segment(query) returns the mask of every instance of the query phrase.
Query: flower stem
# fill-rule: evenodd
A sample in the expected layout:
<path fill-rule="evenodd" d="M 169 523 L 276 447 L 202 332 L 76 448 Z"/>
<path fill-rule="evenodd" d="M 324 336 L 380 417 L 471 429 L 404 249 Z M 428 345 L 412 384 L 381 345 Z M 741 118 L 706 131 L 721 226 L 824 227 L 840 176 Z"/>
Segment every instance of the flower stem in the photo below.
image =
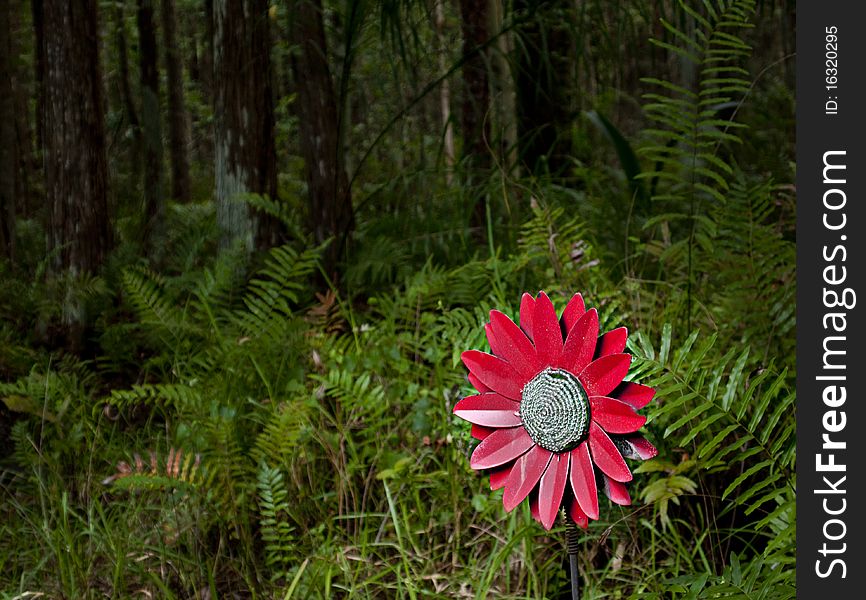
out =
<path fill-rule="evenodd" d="M 571 593 L 572 600 L 579 600 L 580 596 L 579 587 L 578 557 L 579 535 L 577 525 L 568 515 L 566 518 L 566 547 L 569 558 Z"/>

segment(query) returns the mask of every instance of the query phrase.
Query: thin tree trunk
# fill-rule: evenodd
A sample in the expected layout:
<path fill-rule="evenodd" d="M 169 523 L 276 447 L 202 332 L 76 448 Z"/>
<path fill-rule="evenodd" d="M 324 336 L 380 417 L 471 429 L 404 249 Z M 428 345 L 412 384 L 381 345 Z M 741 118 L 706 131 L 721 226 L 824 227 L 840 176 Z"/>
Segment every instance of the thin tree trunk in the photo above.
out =
<path fill-rule="evenodd" d="M 179 201 L 188 201 L 190 197 L 189 158 L 188 154 L 189 144 L 189 127 L 184 97 L 182 60 L 176 41 L 176 29 L 175 0 L 162 0 L 161 13 L 168 92 L 168 117 L 171 163 L 171 181 L 172 197 Z"/>
<path fill-rule="evenodd" d="M 53 271 L 74 276 L 96 272 L 103 262 L 111 242 L 108 214 L 107 189 L 107 172 L 102 81 L 99 57 L 99 32 L 96 0 L 68 0 L 64 2 L 48 2 L 44 4 L 44 21 L 40 23 L 44 56 L 43 109 L 40 118 L 44 135 L 44 150 L 43 155 L 46 193 L 50 206 L 48 225 L 48 248 L 53 257 Z M 70 314 L 67 319 L 74 321 L 80 315 Z"/>
<path fill-rule="evenodd" d="M 44 89 L 45 65 L 44 22 L 44 11 L 43 0 L 31 0 L 31 6 L 35 40 L 34 51 L 35 56 L 34 65 L 34 74 L 36 94 L 36 146 L 37 152 L 41 152 L 44 146 L 43 123 L 41 115 L 44 111 L 44 101 L 43 97 Z"/>
<path fill-rule="evenodd" d="M 161 119 L 159 97 L 159 73 L 157 63 L 157 49 L 154 16 L 154 0 L 138 0 L 137 22 L 139 37 L 139 64 L 142 104 L 141 116 L 142 122 L 142 136 L 144 155 L 143 185 L 144 205 L 144 238 L 146 247 L 150 250 L 159 249 L 159 240 L 161 236 L 164 216 L 164 182 L 163 149 Z"/>
<path fill-rule="evenodd" d="M 115 3 L 115 41 L 118 53 L 119 79 L 121 90 L 121 96 L 126 116 L 132 130 L 136 145 L 140 134 L 140 125 L 136 108 L 133 100 L 130 83 L 129 71 L 128 48 L 126 38 L 125 18 L 122 3 Z"/>
<path fill-rule="evenodd" d="M 37 207 L 35 184 L 37 167 L 34 163 L 36 159 L 33 148 L 33 129 L 31 103 L 36 94 L 33 85 L 33 71 L 29 68 L 28 61 L 18 59 L 24 47 L 31 47 L 31 39 L 26 41 L 31 31 L 22 29 L 23 2 L 17 2 L 9 12 L 10 52 L 11 61 L 9 73 L 13 95 L 15 142 L 17 161 L 15 168 L 15 204 L 17 216 L 28 218 L 36 211 Z"/>
<path fill-rule="evenodd" d="M 204 19 L 205 27 L 204 48 L 200 63 L 201 72 L 201 84 L 202 94 L 207 98 L 213 98 L 214 57 L 215 51 L 214 12 L 214 0 L 204 0 Z"/>
<path fill-rule="evenodd" d="M 333 237 L 324 260 L 326 271 L 334 272 L 342 253 L 344 243 L 354 224 L 351 196 L 338 129 L 338 108 L 329 66 L 321 0 L 296 0 L 292 5 L 291 24 L 292 40 L 299 50 L 292 58 L 292 69 L 298 97 L 296 107 L 299 118 L 300 148 L 305 163 L 308 188 L 309 226 L 316 241 L 320 243 Z"/>
<path fill-rule="evenodd" d="M 213 62 L 214 76 L 215 167 L 217 214 L 223 248 L 239 241 L 247 251 L 269 248 L 280 242 L 284 234 L 282 224 L 274 218 L 254 210 L 242 201 L 245 194 L 252 193 L 265 195 L 276 200 L 276 160 L 271 79 L 268 4 L 267 0 L 213 0 L 214 46 Z"/>
<path fill-rule="evenodd" d="M 18 157 L 16 134 L 15 95 L 11 79 L 12 65 L 11 7 L 4 1 L 0 6 L 0 73 L 4 74 L 0 78 L 0 256 L 15 261 L 15 210 Z"/>
<path fill-rule="evenodd" d="M 187 58 L 188 62 L 188 71 L 190 80 L 196 82 L 200 82 L 201 78 L 199 56 L 199 40 L 194 33 L 188 38 L 189 50 L 189 54 Z M 195 32 L 197 27 L 189 25 L 191 18 L 189 15 L 184 19 L 186 30 Z"/>
<path fill-rule="evenodd" d="M 142 135 L 140 121 L 130 85 L 129 58 L 125 20 L 124 5 L 118 1 L 114 6 L 115 32 L 115 43 L 118 55 L 118 75 L 122 105 L 132 137 L 129 158 L 131 181 L 138 181 L 141 176 L 141 170 Z"/>
<path fill-rule="evenodd" d="M 463 38 L 463 54 L 465 58 L 462 69 L 464 89 L 461 121 L 464 140 L 464 154 L 476 169 L 484 169 L 489 167 L 489 122 L 487 118 L 490 103 L 488 70 L 485 58 L 487 53 L 481 48 L 489 39 L 488 27 L 489 19 L 487 0 L 460 0 L 461 27 Z"/>
<path fill-rule="evenodd" d="M 508 58 L 512 51 L 512 32 L 501 32 L 503 26 L 505 9 L 502 0 L 489 0 L 491 16 L 491 31 L 497 34 L 496 50 L 492 59 L 492 74 L 493 104 L 495 108 L 495 124 L 496 132 L 492 135 L 497 144 L 497 151 L 502 168 L 515 177 L 519 177 L 519 165 L 517 158 L 516 100 L 513 76 Z"/>
<path fill-rule="evenodd" d="M 568 90 L 572 65 L 569 57 L 571 46 L 566 25 L 571 4 L 566 0 L 558 0 L 539 6 L 531 0 L 515 0 L 514 9 L 533 16 L 521 30 L 515 50 L 517 101 L 517 113 L 520 161 L 533 173 L 540 174 L 546 173 L 561 174 L 568 164 L 569 144 L 566 133 L 570 118 Z"/>
<path fill-rule="evenodd" d="M 462 123 L 464 164 L 467 176 L 466 180 L 472 193 L 473 202 L 470 225 L 480 238 L 486 223 L 485 196 L 482 190 L 476 189 L 476 185 L 485 179 L 490 167 L 490 131 L 488 115 L 490 104 L 488 69 L 486 59 L 486 52 L 481 47 L 488 42 L 489 34 L 489 7 L 488 0 L 460 0 L 464 60 L 462 71 L 464 86 L 461 125 Z"/>
<path fill-rule="evenodd" d="M 453 170 L 456 155 L 455 150 L 453 126 L 451 119 L 451 110 L 450 105 L 451 101 L 450 80 L 446 76 L 440 84 L 440 113 L 444 132 L 443 141 L 444 157 L 446 170 L 445 174 L 447 185 L 451 186 L 453 179 Z M 438 40 L 440 46 L 438 54 L 439 58 L 439 70 L 443 76 L 447 70 L 445 31 L 445 23 L 444 0 L 435 0 L 435 24 Z"/>

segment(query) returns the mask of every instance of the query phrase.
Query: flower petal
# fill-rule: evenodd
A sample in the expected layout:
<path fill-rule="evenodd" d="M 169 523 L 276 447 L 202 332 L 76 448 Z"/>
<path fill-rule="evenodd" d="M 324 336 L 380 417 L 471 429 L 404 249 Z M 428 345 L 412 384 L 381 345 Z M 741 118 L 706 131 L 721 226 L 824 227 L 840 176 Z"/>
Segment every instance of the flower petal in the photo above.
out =
<path fill-rule="evenodd" d="M 632 435 L 625 437 L 618 437 L 612 438 L 614 442 L 620 450 L 621 454 L 626 458 L 640 460 L 647 460 L 655 457 L 658 453 L 657 449 L 641 435 Z"/>
<path fill-rule="evenodd" d="M 569 454 L 553 454 L 550 463 L 540 480 L 538 497 L 540 521 L 546 530 L 550 530 L 558 515 L 567 481 L 569 469 Z"/>
<path fill-rule="evenodd" d="M 453 410 L 455 415 L 473 424 L 497 428 L 512 427 L 521 425 L 522 421 L 518 413 L 519 409 L 519 403 L 495 393 L 487 393 L 479 395 L 465 397 L 456 404 Z M 633 430 L 623 433 L 629 433 Z"/>
<path fill-rule="evenodd" d="M 631 354 L 614 354 L 599 358 L 589 364 L 579 375 L 579 379 L 589 396 L 601 396 L 606 395 L 617 387 L 627 374 L 631 359 Z"/>
<path fill-rule="evenodd" d="M 541 521 L 539 506 L 538 494 L 531 494 L 529 499 L 530 511 L 532 518 L 540 523 Z"/>
<path fill-rule="evenodd" d="M 476 470 L 493 468 L 502 465 L 515 459 L 535 444 L 523 427 L 513 427 L 515 428 L 498 429 L 488 436 L 475 448 L 470 461 L 470 466 Z"/>
<path fill-rule="evenodd" d="M 645 416 L 637 414 L 632 406 L 618 400 L 603 396 L 590 396 L 591 419 L 601 426 L 606 432 L 620 434 L 633 433 L 645 424 L 646 420 Z"/>
<path fill-rule="evenodd" d="M 535 304 L 532 321 L 534 343 L 537 350 L 538 358 L 543 365 L 556 365 L 563 348 L 563 337 L 553 304 L 547 295 L 543 291 L 538 294 Z"/>
<path fill-rule="evenodd" d="M 578 319 L 582 317 L 586 311 L 584 301 L 581 294 L 577 293 L 569 301 L 561 316 L 561 320 L 562 328 L 565 333 L 569 332 Z"/>
<path fill-rule="evenodd" d="M 577 501 L 573 501 L 569 510 L 569 517 L 579 526 L 585 530 L 588 526 L 588 517 L 582 510 L 579 505 Z"/>
<path fill-rule="evenodd" d="M 503 358 L 502 347 L 495 336 L 494 330 L 490 322 L 484 327 L 489 346 L 492 354 Z"/>
<path fill-rule="evenodd" d="M 530 340 L 533 340 L 533 333 L 532 322 L 535 305 L 535 300 L 529 293 L 524 293 L 521 299 L 520 312 L 519 318 L 520 326 Z"/>
<path fill-rule="evenodd" d="M 578 319 L 568 333 L 558 364 L 561 367 L 573 373 L 580 373 L 591 362 L 595 352 L 599 329 L 598 313 L 595 309 L 591 309 Z"/>
<path fill-rule="evenodd" d="M 604 482 L 603 488 L 606 495 L 612 502 L 619 505 L 626 506 L 631 504 L 631 499 L 626 487 L 624 484 L 609 478 L 605 475 L 602 475 Z"/>
<path fill-rule="evenodd" d="M 486 386 L 492 390 L 512 399 L 520 401 L 521 395 L 521 389 L 528 379 L 524 378 L 508 363 L 499 357 L 475 350 L 469 350 L 462 353 L 461 358 L 463 362 L 469 370 L 473 374 Z"/>
<path fill-rule="evenodd" d="M 535 347 L 525 334 L 513 321 L 500 311 L 490 310 L 490 326 L 497 342 L 498 350 L 493 352 L 506 360 L 524 376 L 529 380 L 541 370 L 541 365 L 537 359 Z"/>
<path fill-rule="evenodd" d="M 595 422 L 591 421 L 589 429 L 589 443 L 594 464 L 604 473 L 616 481 L 625 482 L 632 480 L 632 475 L 618 449 L 610 438 Z"/>
<path fill-rule="evenodd" d="M 472 437 L 479 440 L 483 440 L 491 434 L 496 430 L 496 428 L 486 427 L 478 425 L 472 424 L 470 433 Z"/>
<path fill-rule="evenodd" d="M 622 382 L 610 395 L 623 402 L 630 404 L 636 409 L 640 409 L 644 407 L 651 401 L 655 394 L 654 388 L 631 382 Z"/>
<path fill-rule="evenodd" d="M 571 451 L 571 460 L 570 479 L 575 498 L 586 515 L 594 519 L 598 519 L 599 515 L 596 481 L 588 444 L 585 440 L 578 447 Z"/>
<path fill-rule="evenodd" d="M 535 445 L 515 462 L 505 486 L 503 497 L 503 503 L 505 510 L 509 512 L 528 496 L 538 482 L 551 460 L 552 453 L 540 446 Z"/>
<path fill-rule="evenodd" d="M 510 473 L 513 465 L 509 464 L 490 471 L 490 489 L 493 490 L 501 489 L 505 484 Z"/>
<path fill-rule="evenodd" d="M 483 393 L 491 391 L 490 388 L 483 384 L 476 376 L 471 373 L 468 374 L 468 379 L 471 385 L 475 387 L 478 392 Z"/>
<path fill-rule="evenodd" d="M 627 338 L 627 329 L 624 327 L 619 327 L 606 333 L 599 338 L 596 350 L 596 358 L 608 355 L 622 353 L 625 349 Z"/>

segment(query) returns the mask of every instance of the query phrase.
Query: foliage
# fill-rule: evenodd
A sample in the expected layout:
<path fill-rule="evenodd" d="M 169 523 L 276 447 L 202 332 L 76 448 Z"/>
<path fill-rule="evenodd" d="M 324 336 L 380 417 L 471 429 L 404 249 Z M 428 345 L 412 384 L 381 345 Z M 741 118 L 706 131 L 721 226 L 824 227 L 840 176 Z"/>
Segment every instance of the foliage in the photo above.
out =
<path fill-rule="evenodd" d="M 657 67 L 640 114 L 626 91 L 610 88 L 574 101 L 589 112 L 573 119 L 573 164 L 564 178 L 522 174 L 502 155 L 492 172 L 471 173 L 443 159 L 443 138 L 427 117 L 442 65 L 425 49 L 438 40 L 427 4 L 380 2 L 378 19 L 366 18 L 361 3 L 327 3 L 329 35 L 344 42 L 335 45 L 345 112 L 358 112 L 345 134 L 351 160 L 357 227 L 337 281 L 319 267 L 323 250 L 305 235 L 295 148 L 281 156 L 280 198 L 248 197 L 247 203 L 284 221 L 290 241 L 252 258 L 220 246 L 206 163 L 200 159 L 195 203 L 168 205 L 165 245 L 160 262 L 141 255 L 133 216 L 123 213 L 117 223 L 119 246 L 100 275 L 65 282 L 47 277 L 35 222 L 19 221 L 23 268 L 0 267 L 0 598 L 59 597 L 468 598 L 554 598 L 565 590 L 561 526 L 548 536 L 522 507 L 509 516 L 466 460 L 475 442 L 450 409 L 469 389 L 458 355 L 486 345 L 482 325 L 493 306 L 515 316 L 522 291 L 545 289 L 560 309 L 576 290 L 598 306 L 603 330 L 629 323 L 634 377 L 657 388 L 646 429 L 660 456 L 635 469 L 633 506 L 606 505 L 582 538 L 581 570 L 587 598 L 792 598 L 794 594 L 795 493 L 793 200 L 780 159 L 755 162 L 749 107 L 758 84 L 749 47 L 756 6 L 751 0 L 708 0 L 664 5 L 654 36 L 663 57 L 621 66 L 582 56 L 585 89 Z M 572 27 L 612 51 L 620 47 L 618 31 L 643 40 L 651 19 L 642 3 L 588 3 Z M 73 296 L 91 316 L 82 354 L 60 351 L 56 331 Z M 189 81 L 194 137 L 202 136 L 210 116 L 201 81 Z M 484 198 L 485 228 L 472 226 L 472 199 Z M 458 71 L 460 57 L 441 39 L 447 71 Z M 296 117 L 283 119 L 279 135 L 290 141 L 297 129 Z M 492 59 L 512 42 L 507 29 L 491 48 Z M 281 37 L 274 61 L 290 61 L 291 50 Z M 503 27 L 520 35 L 519 23 L 506 13 Z M 189 15 L 198 16 L 199 4 L 178 3 Z M 133 188 L 120 194 L 120 205 L 133 203 Z M 274 4 L 277 23 L 286 3 Z"/>

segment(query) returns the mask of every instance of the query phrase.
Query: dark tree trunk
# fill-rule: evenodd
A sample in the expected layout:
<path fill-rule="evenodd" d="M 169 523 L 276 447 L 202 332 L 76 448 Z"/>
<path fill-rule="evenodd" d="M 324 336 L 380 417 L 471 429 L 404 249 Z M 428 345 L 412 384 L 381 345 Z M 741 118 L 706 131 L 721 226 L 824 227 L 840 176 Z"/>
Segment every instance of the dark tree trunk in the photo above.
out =
<path fill-rule="evenodd" d="M 345 242 L 354 225 L 351 197 L 340 139 L 337 101 L 327 59 L 327 49 L 321 0 L 298 0 L 292 3 L 291 22 L 292 41 L 297 47 L 297 52 L 292 58 L 292 68 L 297 97 L 297 111 L 299 118 L 300 146 L 306 169 L 310 226 L 317 243 L 333 238 L 325 257 L 325 267 L 328 272 L 334 272 Z"/>
<path fill-rule="evenodd" d="M 214 78 L 215 165 L 217 218 L 220 227 L 223 248 L 240 240 L 247 249 L 267 249 L 280 242 L 283 236 L 283 229 L 278 220 L 254 210 L 242 201 L 245 194 L 254 193 L 276 198 L 276 160 L 271 79 L 268 4 L 267 0 L 213 0 L 214 48 L 213 58 Z"/>
<path fill-rule="evenodd" d="M 31 0 L 31 6 L 35 40 L 34 50 L 35 50 L 34 70 L 36 106 L 36 146 L 37 152 L 42 151 L 44 138 L 43 131 L 43 121 L 41 116 L 44 111 L 43 101 L 45 70 L 44 18 L 43 0 Z"/>
<path fill-rule="evenodd" d="M 204 28 L 205 32 L 204 41 L 204 50 L 200 61 L 202 93 L 207 98 L 212 98 L 212 88 L 214 72 L 214 52 L 215 48 L 214 23 L 214 0 L 204 0 Z"/>
<path fill-rule="evenodd" d="M 515 44 L 519 160 L 532 173 L 541 174 L 545 173 L 562 174 L 567 167 L 570 147 L 568 128 L 570 120 L 569 85 L 574 62 L 569 59 L 571 45 L 567 24 L 572 4 L 566 0 L 556 0 L 541 4 L 528 0 L 514 0 L 514 10 L 531 16 L 526 25 L 521 28 Z"/>
<path fill-rule="evenodd" d="M 467 182 L 472 193 L 473 203 L 470 226 L 479 236 L 483 232 L 486 218 L 484 194 L 475 187 L 479 180 L 483 181 L 490 166 L 490 129 L 488 117 L 490 102 L 488 68 L 485 51 L 481 48 L 489 39 L 489 0 L 460 0 L 461 22 L 464 61 L 462 71 L 464 89 L 461 122 L 462 127 L 464 163 L 467 175 Z"/>
<path fill-rule="evenodd" d="M 139 64 L 141 91 L 141 110 L 144 168 L 143 172 L 144 212 L 145 221 L 143 230 L 145 245 L 150 251 L 159 248 L 159 240 L 162 234 L 164 215 L 164 182 L 163 149 L 161 119 L 159 97 L 159 73 L 157 63 L 157 49 L 154 16 L 154 0 L 138 0 L 137 22 L 139 37 Z"/>
<path fill-rule="evenodd" d="M 11 79 L 13 54 L 11 28 L 11 8 L 6 1 L 0 4 L 0 75 L 0 128 L 0 256 L 14 261 L 15 256 L 16 178 L 18 163 L 18 152 L 16 136 L 15 93 Z"/>
<path fill-rule="evenodd" d="M 187 115 L 184 98 L 182 58 L 177 46 L 175 4 L 175 0 L 162 0 L 161 13 L 168 92 L 168 117 L 171 163 L 171 195 L 175 200 L 186 201 L 190 200 L 190 184 L 188 151 L 189 145 L 189 132 Z"/>
<path fill-rule="evenodd" d="M 37 168 L 33 147 L 33 129 L 31 103 L 36 94 L 33 84 L 33 73 L 27 60 L 20 60 L 23 48 L 30 48 L 32 43 L 29 30 L 23 30 L 21 20 L 23 13 L 22 8 L 23 2 L 11 5 L 9 12 L 9 32 L 10 38 L 8 71 L 13 99 L 14 120 L 13 118 L 15 153 L 18 162 L 15 166 L 15 203 L 16 216 L 29 218 L 43 203 L 36 201 L 35 174 Z"/>
<path fill-rule="evenodd" d="M 191 81 L 200 82 L 201 78 L 199 56 L 199 41 L 196 35 L 194 33 L 188 38 L 189 50 L 189 54 L 187 58 L 188 62 L 188 67 L 189 77 Z M 189 21 L 185 24 L 188 31 L 196 31 L 196 27 L 191 27 Z M 191 19 L 188 15 L 186 20 Z"/>
<path fill-rule="evenodd" d="M 128 50 L 126 34 L 125 19 L 122 3 L 115 3 L 115 40 L 118 54 L 119 82 L 121 90 L 121 98 L 126 116 L 132 132 L 134 145 L 137 149 L 140 143 L 140 124 L 132 93 L 130 84 Z"/>
<path fill-rule="evenodd" d="M 141 126 L 130 82 L 129 53 L 128 49 L 125 11 L 123 2 L 115 2 L 113 13 L 115 21 L 115 43 L 117 51 L 118 69 L 118 81 L 120 89 L 120 99 L 131 136 L 131 141 L 128 154 L 130 181 L 138 182 L 142 175 L 142 163 L 141 154 L 143 150 Z"/>
<path fill-rule="evenodd" d="M 462 68 L 464 90 L 461 121 L 464 140 L 464 156 L 469 159 L 475 168 L 488 168 L 490 163 L 489 144 L 489 123 L 487 119 L 490 102 L 488 68 L 485 58 L 487 53 L 481 48 L 488 40 L 489 5 L 488 0 L 460 0 L 464 60 Z"/>
<path fill-rule="evenodd" d="M 99 33 L 96 0 L 68 0 L 64 2 L 48 2 L 44 4 L 44 20 L 36 26 L 41 26 L 44 62 L 43 109 L 40 116 L 44 138 L 43 159 L 46 197 L 50 205 L 48 224 L 48 248 L 54 257 L 53 268 L 55 272 L 66 273 L 73 277 L 86 273 L 95 273 L 102 263 L 111 243 L 108 214 L 107 189 L 107 172 L 102 81 L 99 57 Z"/>

